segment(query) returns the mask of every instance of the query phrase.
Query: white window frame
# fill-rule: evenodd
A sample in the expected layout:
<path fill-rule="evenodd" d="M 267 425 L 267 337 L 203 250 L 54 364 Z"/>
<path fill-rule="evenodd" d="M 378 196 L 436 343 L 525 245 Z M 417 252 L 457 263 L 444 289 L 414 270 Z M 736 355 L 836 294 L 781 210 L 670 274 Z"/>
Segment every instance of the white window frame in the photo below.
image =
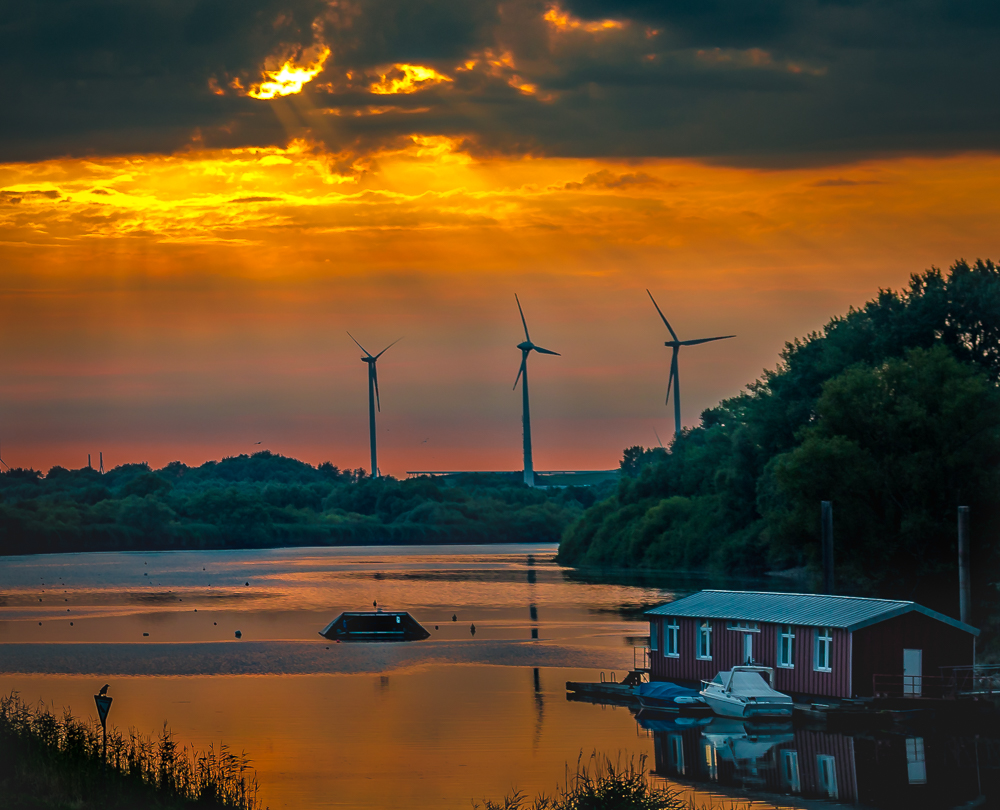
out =
<path fill-rule="evenodd" d="M 832 672 L 832 651 L 833 629 L 829 627 L 817 627 L 815 631 L 814 654 L 814 671 L 825 672 Z"/>
<path fill-rule="evenodd" d="M 684 746 L 682 734 L 671 734 L 667 736 L 668 746 L 668 763 L 674 770 L 677 775 L 684 776 L 686 771 L 684 757 Z"/>
<path fill-rule="evenodd" d="M 794 653 L 795 641 L 795 629 L 793 625 L 778 625 L 778 647 L 777 664 L 778 668 L 794 669 L 794 665 L 795 657 Z M 784 648 L 784 642 L 787 640 L 788 646 L 788 655 L 787 659 L 783 656 Z"/>
<path fill-rule="evenodd" d="M 781 780 L 790 792 L 795 793 L 801 793 L 801 782 L 797 750 L 789 749 L 784 749 L 780 751 L 781 759 Z"/>
<path fill-rule="evenodd" d="M 730 621 L 727 625 L 728 629 L 731 630 L 745 632 L 760 632 L 760 628 L 758 622 L 738 621 Z"/>
<path fill-rule="evenodd" d="M 837 784 L 836 763 L 835 757 L 831 755 L 816 755 L 819 789 L 827 798 L 834 799 L 840 798 Z"/>
<path fill-rule="evenodd" d="M 679 647 L 679 624 L 677 618 L 669 617 L 665 626 L 664 650 L 664 657 L 676 658 L 680 658 Z"/>
<path fill-rule="evenodd" d="M 711 643 L 712 629 L 711 620 L 704 620 L 699 623 L 696 634 L 696 658 L 699 660 L 712 660 L 712 643 Z M 702 654 L 703 642 L 705 654 Z"/>

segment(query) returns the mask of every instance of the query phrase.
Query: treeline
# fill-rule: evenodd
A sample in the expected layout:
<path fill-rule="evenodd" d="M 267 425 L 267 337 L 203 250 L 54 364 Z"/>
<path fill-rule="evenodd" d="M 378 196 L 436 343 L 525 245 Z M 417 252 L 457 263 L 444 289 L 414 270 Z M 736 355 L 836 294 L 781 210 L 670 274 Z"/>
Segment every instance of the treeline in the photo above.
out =
<path fill-rule="evenodd" d="M 91 468 L 69 470 L 56 466 L 46 473 L 18 468 L 0 474 L 0 554 L 90 550 L 252 548 L 292 545 L 342 545 L 527 542 L 557 542 L 566 526 L 596 500 L 590 488 L 530 489 L 518 481 L 521 475 L 473 474 L 446 479 L 424 477 L 402 480 L 389 477 L 371 478 L 362 470 L 341 470 L 329 463 L 316 466 L 265 451 L 189 467 L 177 461 L 155 471 L 145 464 L 125 464 L 102 474 Z"/>
<path fill-rule="evenodd" d="M 622 462 L 623 477 L 612 496 L 594 505 L 566 530 L 558 556 L 571 565 L 661 569 L 711 569 L 732 574 L 818 567 L 820 500 L 834 502 L 836 574 L 842 591 L 921 599 L 947 607 L 957 600 L 956 506 L 971 506 L 975 593 L 981 598 L 995 598 L 1000 504 L 1000 267 L 989 261 L 972 264 L 958 262 L 945 274 L 935 268 L 913 277 L 904 291 L 881 290 L 875 300 L 830 321 L 822 331 L 785 345 L 777 368 L 749 385 L 743 393 L 703 412 L 700 426 L 685 431 L 667 450 L 628 449 Z"/>

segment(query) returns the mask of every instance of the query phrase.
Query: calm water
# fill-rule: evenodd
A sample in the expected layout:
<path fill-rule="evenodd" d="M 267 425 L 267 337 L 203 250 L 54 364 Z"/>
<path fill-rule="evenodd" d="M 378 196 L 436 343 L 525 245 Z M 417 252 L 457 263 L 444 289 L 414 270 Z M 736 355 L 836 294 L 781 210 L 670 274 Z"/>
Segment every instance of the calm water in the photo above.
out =
<path fill-rule="evenodd" d="M 679 725 L 668 721 L 638 722 L 629 711 L 566 700 L 566 680 L 598 680 L 601 672 L 622 674 L 633 666 L 632 646 L 649 632 L 637 611 L 698 586 L 664 587 L 583 582 L 552 562 L 556 547 L 492 546 L 87 554 L 0 558 L 0 690 L 93 716 L 93 694 L 106 681 L 111 683 L 111 724 L 153 734 L 167 721 L 181 742 L 200 748 L 222 741 L 251 755 L 270 808 L 471 808 L 473 800 L 501 797 L 516 788 L 530 795 L 553 790 L 582 754 L 645 755 L 657 771 L 705 804 L 725 804 L 756 791 L 788 795 L 781 806 L 798 806 L 798 797 L 890 807 L 953 807 L 989 791 L 991 744 L 902 734 L 863 738 L 799 731 L 759 736 L 737 724 Z M 385 609 L 408 609 L 432 634 L 427 641 L 400 644 L 335 644 L 317 634 L 341 610 L 370 608 L 374 599 Z"/>

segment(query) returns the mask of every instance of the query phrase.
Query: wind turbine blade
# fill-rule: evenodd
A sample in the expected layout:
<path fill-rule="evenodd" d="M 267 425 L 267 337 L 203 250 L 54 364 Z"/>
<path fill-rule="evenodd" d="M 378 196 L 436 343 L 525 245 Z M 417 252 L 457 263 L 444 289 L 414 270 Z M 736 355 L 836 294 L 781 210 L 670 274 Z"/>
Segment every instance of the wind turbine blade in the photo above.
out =
<path fill-rule="evenodd" d="M 373 356 L 355 339 L 353 337 L 348 331 L 347 333 L 360 349 L 369 357 Z"/>
<path fill-rule="evenodd" d="M 374 359 L 376 360 L 380 357 L 390 348 L 404 338 L 401 337 L 392 343 L 376 355 L 375 355 Z"/>
<path fill-rule="evenodd" d="M 665 405 L 669 403 L 671 388 L 673 387 L 678 376 L 678 363 L 679 347 L 675 346 L 673 349 L 670 373 L 668 384 L 667 396 L 665 401 Z"/>
<path fill-rule="evenodd" d="M 529 336 L 525 318 L 518 298 L 515 293 L 515 296 L 525 333 L 526 340 L 530 343 L 530 336 Z"/>
<path fill-rule="evenodd" d="M 516 390 L 517 385 L 520 379 L 522 374 L 525 370 L 526 362 L 528 353 L 523 351 L 522 361 L 520 365 L 518 373 L 512 390 Z"/>
<path fill-rule="evenodd" d="M 661 318 L 675 341 L 678 341 L 679 339 L 671 326 L 663 314 L 655 300 L 647 288 L 647 293 L 649 296 Z"/>
<path fill-rule="evenodd" d="M 552 355 L 561 356 L 559 353 L 549 350 L 537 346 L 533 346 L 534 350 L 539 353 Z"/>
<path fill-rule="evenodd" d="M 654 429 L 654 435 L 656 436 L 658 443 L 660 447 L 661 448 L 665 449 L 661 439 L 659 436 L 658 432 L 654 425 L 653 431 Z"/>
<path fill-rule="evenodd" d="M 680 341 L 679 344 L 684 346 L 697 345 L 709 342 L 737 337 L 734 335 L 730 335 L 728 336 L 723 336 L 700 339 L 697 339 L 685 341 Z"/>
<path fill-rule="evenodd" d="M 375 392 L 376 396 L 376 403 L 378 411 L 380 412 L 380 407 L 379 392 L 377 374 L 377 366 L 372 362 L 371 367 L 374 383 Z"/>

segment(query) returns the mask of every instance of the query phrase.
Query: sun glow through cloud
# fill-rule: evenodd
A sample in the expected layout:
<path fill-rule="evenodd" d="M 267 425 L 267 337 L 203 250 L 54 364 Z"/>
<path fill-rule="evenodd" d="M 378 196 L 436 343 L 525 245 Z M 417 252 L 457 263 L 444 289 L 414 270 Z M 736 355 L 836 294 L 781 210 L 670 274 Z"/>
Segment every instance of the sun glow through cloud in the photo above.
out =
<path fill-rule="evenodd" d="M 264 80 L 251 86 L 246 94 L 256 99 L 267 100 L 300 93 L 305 85 L 317 76 L 322 71 L 331 52 L 324 44 L 319 50 L 309 49 L 302 54 L 302 60 L 288 59 L 276 70 L 263 70 Z M 309 58 L 310 51 L 316 55 Z"/>
<path fill-rule="evenodd" d="M 520 428 L 517 396 L 508 396 L 519 326 L 512 291 L 526 291 L 529 322 L 564 357 L 547 365 L 537 384 L 538 458 L 550 469 L 611 468 L 625 446 L 653 441 L 650 423 L 664 418 L 662 335 L 643 288 L 663 291 L 673 325 L 740 334 L 740 342 L 689 367 L 684 420 L 693 424 L 699 412 L 772 366 L 784 340 L 807 331 L 885 286 L 902 285 L 914 269 L 994 253 L 1000 158 L 981 155 L 868 161 L 848 166 L 773 170 L 702 165 L 693 161 L 474 157 L 471 139 L 415 133 L 369 153 L 332 152 L 316 142 L 298 139 L 285 148 L 192 149 L 177 154 L 76 158 L 0 165 L 0 254 L 6 292 L 0 299 L 0 342 L 7 347 L 0 384 L 6 461 L 40 466 L 71 463 L 100 437 L 106 459 L 197 462 L 240 451 L 243 433 L 273 435 L 272 450 L 311 460 L 362 466 L 367 454 L 363 380 L 354 387 L 357 358 L 334 334 L 341 326 L 386 339 L 408 335 L 384 370 L 385 470 L 519 467 Z"/>
<path fill-rule="evenodd" d="M 449 76 L 439 73 L 432 68 L 420 65 L 400 64 L 395 64 L 385 73 L 380 73 L 380 80 L 369 87 L 371 93 L 379 95 L 408 94 L 439 84 L 454 81 Z"/>
<path fill-rule="evenodd" d="M 558 31 L 583 31 L 589 33 L 598 33 L 611 30 L 617 30 L 625 27 L 626 22 L 610 19 L 585 21 L 572 15 L 564 10 L 557 3 L 548 7 L 542 18 Z"/>

